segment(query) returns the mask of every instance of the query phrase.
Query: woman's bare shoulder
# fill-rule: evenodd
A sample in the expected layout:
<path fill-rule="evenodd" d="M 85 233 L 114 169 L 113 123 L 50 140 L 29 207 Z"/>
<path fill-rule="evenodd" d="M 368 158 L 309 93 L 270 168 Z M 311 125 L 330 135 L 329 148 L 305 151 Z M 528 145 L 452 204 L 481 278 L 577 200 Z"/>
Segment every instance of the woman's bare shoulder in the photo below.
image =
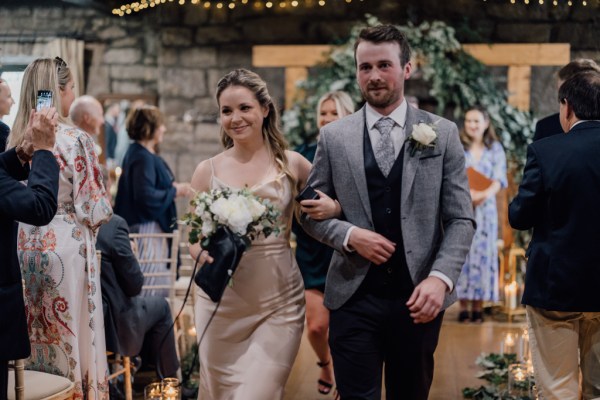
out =
<path fill-rule="evenodd" d="M 191 182 L 191 187 L 196 190 L 200 191 L 204 191 L 209 190 L 210 186 L 210 181 L 212 174 L 212 159 L 205 159 L 198 164 L 193 174 Z"/>

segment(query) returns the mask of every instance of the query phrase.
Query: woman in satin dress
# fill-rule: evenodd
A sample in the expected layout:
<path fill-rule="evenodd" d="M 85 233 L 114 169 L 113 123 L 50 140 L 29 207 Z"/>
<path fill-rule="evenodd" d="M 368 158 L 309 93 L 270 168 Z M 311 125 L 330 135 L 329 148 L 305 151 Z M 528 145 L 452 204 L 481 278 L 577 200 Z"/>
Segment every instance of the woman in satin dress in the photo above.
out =
<path fill-rule="evenodd" d="M 216 94 L 221 122 L 221 137 L 225 150 L 214 157 L 199 164 L 192 178 L 192 187 L 199 192 L 219 188 L 241 189 L 247 187 L 257 196 L 269 200 L 280 209 L 282 230 L 280 234 L 254 240 L 243 256 L 234 276 L 233 286 L 226 289 L 218 309 L 211 321 L 215 305 L 201 289 L 196 289 L 195 314 L 196 329 L 199 336 L 210 322 L 199 348 L 200 362 L 199 399 L 257 400 L 282 399 L 287 379 L 299 348 L 304 324 L 305 308 L 303 281 L 289 244 L 289 238 L 295 195 L 306 183 L 311 165 L 301 154 L 286 150 L 287 146 L 279 127 L 278 114 L 264 82 L 258 75 L 248 70 L 238 69 L 227 74 L 218 82 Z M 321 198 L 308 214 L 312 217 L 321 219 L 338 215 L 341 210 L 337 202 L 321 193 Z M 199 265 L 213 260 L 210 254 L 200 251 L 200 245 L 190 246 L 190 253 L 195 258 L 199 256 Z"/>

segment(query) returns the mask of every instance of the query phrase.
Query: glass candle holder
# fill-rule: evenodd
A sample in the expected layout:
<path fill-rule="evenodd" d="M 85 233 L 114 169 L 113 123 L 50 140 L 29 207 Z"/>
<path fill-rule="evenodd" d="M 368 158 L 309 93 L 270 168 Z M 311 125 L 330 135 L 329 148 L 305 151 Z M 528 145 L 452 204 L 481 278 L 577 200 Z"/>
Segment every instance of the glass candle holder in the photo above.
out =
<path fill-rule="evenodd" d="M 501 341 L 500 349 L 500 353 L 503 354 L 515 354 L 516 352 L 516 339 L 514 334 L 512 333 L 506 333 L 502 342 Z"/>
<path fill-rule="evenodd" d="M 510 364 L 508 368 L 508 394 L 512 396 L 518 397 L 531 396 L 531 381 L 527 366 L 525 363 L 517 363 L 513 364 Z"/>
<path fill-rule="evenodd" d="M 181 385 L 179 379 L 175 378 L 164 378 L 162 381 L 162 396 L 163 400 L 181 400 Z"/>
<path fill-rule="evenodd" d="M 160 382 L 154 382 L 147 385 L 144 389 L 144 400 L 162 400 L 162 386 Z"/>

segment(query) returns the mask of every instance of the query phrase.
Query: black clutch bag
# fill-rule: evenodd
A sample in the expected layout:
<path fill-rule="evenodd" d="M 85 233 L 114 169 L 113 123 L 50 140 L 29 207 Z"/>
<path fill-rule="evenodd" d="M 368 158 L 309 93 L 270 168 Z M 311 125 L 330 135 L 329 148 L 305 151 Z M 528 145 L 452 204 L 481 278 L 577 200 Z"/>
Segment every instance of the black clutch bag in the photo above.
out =
<path fill-rule="evenodd" d="M 219 226 L 211 238 L 209 246 L 206 249 L 214 260 L 212 263 L 205 262 L 195 276 L 194 281 L 210 298 L 215 303 L 219 302 L 229 281 L 233 275 L 241 259 L 242 255 L 246 248 L 246 244 L 242 238 L 234 233 L 228 228 L 224 226 Z"/>

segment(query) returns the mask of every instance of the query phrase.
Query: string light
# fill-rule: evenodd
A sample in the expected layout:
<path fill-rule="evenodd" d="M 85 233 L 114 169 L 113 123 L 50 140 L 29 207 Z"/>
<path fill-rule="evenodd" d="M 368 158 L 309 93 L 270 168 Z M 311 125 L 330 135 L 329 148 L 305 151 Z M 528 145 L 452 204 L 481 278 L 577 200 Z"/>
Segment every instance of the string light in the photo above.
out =
<path fill-rule="evenodd" d="M 167 3 L 174 3 L 180 5 L 190 4 L 208 9 L 212 8 L 233 10 L 242 6 L 251 6 L 257 10 L 268 9 L 285 9 L 296 8 L 301 6 L 310 7 L 318 6 L 323 7 L 329 4 L 350 4 L 353 0 L 188 0 L 137 0 L 112 9 L 112 15 L 122 16 L 139 12 L 148 8 L 154 8 L 159 5 Z M 514 5 L 515 0 L 510 0 Z M 362 2 L 367 0 L 356 0 Z M 541 2 L 545 0 L 537 0 Z"/>
<path fill-rule="evenodd" d="M 564 4 L 570 7 L 574 6 L 579 4 L 585 7 L 591 4 L 596 4 L 600 5 L 600 0 L 552 0 L 551 2 L 554 7 L 556 7 L 560 4 Z M 546 0 L 539 0 L 535 1 L 527 0 L 508 0 L 512 6 L 516 4 L 521 3 L 525 5 L 536 4 L 542 5 L 546 4 Z M 488 0 L 482 0 L 483 2 L 488 3 Z M 550 0 L 547 1 L 550 2 Z"/>

